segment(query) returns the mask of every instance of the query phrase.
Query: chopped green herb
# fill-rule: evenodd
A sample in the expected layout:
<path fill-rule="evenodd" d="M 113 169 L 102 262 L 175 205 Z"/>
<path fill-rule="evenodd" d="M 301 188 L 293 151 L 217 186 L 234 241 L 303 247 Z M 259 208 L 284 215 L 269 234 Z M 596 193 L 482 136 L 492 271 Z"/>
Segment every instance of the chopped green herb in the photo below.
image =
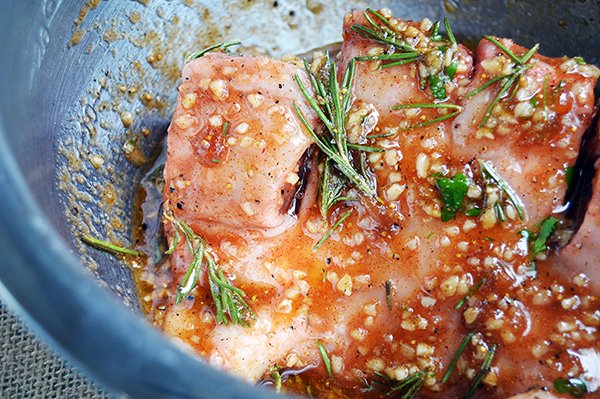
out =
<path fill-rule="evenodd" d="M 441 212 L 441 218 L 443 223 L 456 218 L 458 212 L 463 212 L 470 216 L 477 216 L 481 213 L 481 209 L 476 207 L 466 210 L 463 202 L 472 181 L 462 173 L 458 173 L 453 178 L 441 177 L 436 178 L 436 186 L 440 192 L 443 205 Z"/>
<path fill-rule="evenodd" d="M 532 96 L 530 100 L 530 104 L 535 108 L 537 108 L 538 104 L 538 101 L 536 96 Z"/>
<path fill-rule="evenodd" d="M 391 297 L 391 285 L 390 281 L 385 281 L 386 297 L 388 308 L 390 310 L 392 310 Z"/>
<path fill-rule="evenodd" d="M 182 233 L 193 259 L 177 291 L 175 304 L 181 303 L 191 292 L 198 282 L 202 265 L 206 264 L 209 277 L 209 286 L 216 309 L 216 319 L 218 324 L 228 324 L 227 314 L 234 325 L 240 324 L 246 327 L 250 326 L 249 319 L 256 319 L 256 315 L 243 299 L 246 295 L 242 290 L 234 286 L 230 280 L 225 276 L 222 270 L 215 262 L 213 258 L 206 250 L 206 242 L 198 236 L 192 230 L 185 222 L 175 219 L 171 211 L 167 208 L 163 214 L 172 223 L 175 228 L 174 238 L 169 249 L 164 253 L 172 254 L 179 242 Z"/>
<path fill-rule="evenodd" d="M 486 375 L 490 368 L 491 363 L 498 345 L 493 343 L 489 349 L 480 371 L 477 375 L 466 394 L 464 395 L 462 399 L 467 399 L 471 397 L 479 385 L 484 376 Z"/>
<path fill-rule="evenodd" d="M 461 308 L 466 302 L 468 300 L 472 297 L 486 280 L 487 279 L 483 278 L 477 282 L 459 302 L 455 307 L 457 310 Z"/>
<path fill-rule="evenodd" d="M 445 384 L 448 380 L 455 366 L 458 359 L 464 350 L 466 346 L 471 339 L 475 332 L 475 330 L 474 330 L 465 337 L 455 354 L 441 382 L 441 384 Z"/>
<path fill-rule="evenodd" d="M 329 237 L 336 228 L 351 214 L 353 210 L 351 208 L 351 210 L 338 220 L 334 225 L 319 242 L 315 245 L 313 249 L 315 250 L 319 248 Z"/>
<path fill-rule="evenodd" d="M 574 57 L 574 59 L 577 63 L 581 65 L 586 64 L 585 60 L 581 57 Z"/>
<path fill-rule="evenodd" d="M 448 178 L 442 177 L 437 179 L 436 185 L 441 193 L 441 198 L 444 205 L 442 209 L 442 221 L 446 222 L 456 217 L 457 212 L 462 208 L 463 201 L 465 197 L 471 182 L 464 174 L 459 173 L 452 178 Z"/>
<path fill-rule="evenodd" d="M 333 373 L 331 368 L 331 364 L 327 353 L 321 342 L 318 340 L 316 340 L 317 345 L 320 353 L 322 357 L 328 374 L 330 379 L 333 379 Z"/>
<path fill-rule="evenodd" d="M 482 209 L 477 207 L 475 207 L 468 209 L 464 210 L 465 215 L 475 217 L 480 216 L 483 210 Z"/>
<path fill-rule="evenodd" d="M 493 238 L 489 237 L 485 237 L 484 240 L 487 241 L 491 241 L 489 242 L 495 241 Z"/>
<path fill-rule="evenodd" d="M 431 92 L 434 97 L 438 99 L 446 99 L 445 81 L 451 80 L 444 74 L 440 74 L 438 75 L 429 75 L 428 80 L 429 78 L 429 84 Z"/>
<path fill-rule="evenodd" d="M 568 393 L 573 396 L 577 398 L 582 398 L 587 391 L 587 387 L 584 381 L 580 380 L 582 379 L 574 378 L 567 379 L 560 377 L 555 380 L 554 385 L 554 389 L 559 393 Z"/>
<path fill-rule="evenodd" d="M 145 255 L 144 253 L 139 251 L 131 250 L 115 245 L 106 242 L 89 236 L 81 236 L 82 241 L 87 244 L 95 247 L 106 252 L 119 253 L 127 255 L 140 256 Z"/>
<path fill-rule="evenodd" d="M 458 62 L 459 61 L 455 60 L 447 67 L 446 66 L 445 72 L 446 74 L 449 78 L 451 80 L 453 79 L 458 67 Z"/>
<path fill-rule="evenodd" d="M 430 232 L 426 238 L 429 239 L 434 233 L 435 232 Z"/>
<path fill-rule="evenodd" d="M 546 243 L 548 239 L 554 232 L 558 226 L 559 220 L 552 216 L 550 216 L 544 220 L 541 225 L 539 234 L 531 246 L 532 247 L 533 255 L 535 255 L 547 249 Z"/>
<path fill-rule="evenodd" d="M 212 162 L 220 164 L 221 162 L 222 164 L 222 161 L 218 159 L 211 159 Z"/>

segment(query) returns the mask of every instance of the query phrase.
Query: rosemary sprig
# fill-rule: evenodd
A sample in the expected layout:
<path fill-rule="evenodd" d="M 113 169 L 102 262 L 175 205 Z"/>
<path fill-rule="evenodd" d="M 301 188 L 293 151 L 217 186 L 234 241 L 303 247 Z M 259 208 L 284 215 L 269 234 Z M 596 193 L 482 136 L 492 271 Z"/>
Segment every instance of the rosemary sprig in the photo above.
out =
<path fill-rule="evenodd" d="M 441 116 L 440 117 L 417 123 L 401 130 L 409 130 L 425 126 L 445 120 L 453 117 L 457 115 L 462 112 L 463 108 L 457 105 L 444 103 L 417 103 L 415 104 L 400 104 L 393 107 L 392 106 L 392 110 L 395 110 L 411 108 L 436 108 L 453 109 L 457 111 Z"/>
<path fill-rule="evenodd" d="M 471 339 L 475 332 L 475 330 L 474 330 L 466 336 L 457 350 L 441 382 L 441 384 L 445 384 L 448 380 L 449 379 L 458 359 L 464 350 L 466 346 Z"/>
<path fill-rule="evenodd" d="M 369 40 L 389 46 L 385 54 L 356 57 L 356 61 L 382 61 L 379 68 L 388 68 L 414 62 L 420 62 L 428 68 L 427 76 L 421 76 L 421 89 L 424 90 L 429 82 L 432 95 L 438 99 L 445 99 L 447 95 L 445 88 L 445 82 L 453 80 L 458 64 L 457 59 L 445 68 L 437 66 L 433 67 L 425 56 L 433 51 L 437 52 L 435 55 L 437 59 L 444 57 L 444 53 L 450 44 L 453 52 L 457 52 L 456 41 L 449 25 L 449 20 L 445 17 L 444 22 L 449 39 L 446 41 L 439 33 L 440 22 L 436 22 L 430 29 L 429 39 L 433 42 L 438 42 L 433 47 L 424 49 L 417 49 L 410 45 L 401 32 L 396 30 L 383 15 L 371 9 L 367 9 L 363 14 L 369 26 L 355 24 L 351 27 L 353 31 Z M 382 22 L 382 25 L 376 22 Z"/>
<path fill-rule="evenodd" d="M 383 374 L 377 372 L 373 373 L 384 380 L 384 381 L 373 380 L 373 383 L 379 385 L 389 387 L 385 392 L 384 390 L 384 395 L 390 395 L 400 390 L 402 399 L 413 399 L 429 375 L 430 367 L 428 366 L 422 370 L 418 371 L 399 381 L 393 379 Z"/>
<path fill-rule="evenodd" d="M 492 179 L 505 193 L 515 208 L 521 220 L 524 220 L 524 213 L 517 196 L 513 191 L 500 177 L 488 163 L 482 160 L 478 160 L 481 169 L 482 175 L 485 179 L 486 176 Z"/>
<path fill-rule="evenodd" d="M 106 242 L 92 237 L 84 235 L 80 237 L 83 242 L 87 244 L 95 247 L 106 252 L 119 253 L 127 255 L 138 256 L 146 255 L 142 252 L 128 249 L 112 244 Z"/>
<path fill-rule="evenodd" d="M 516 64 L 511 74 L 498 76 L 490 80 L 480 87 L 467 95 L 466 98 L 471 97 L 481 92 L 495 83 L 500 81 L 500 90 L 495 97 L 485 113 L 478 127 L 482 128 L 489 118 L 494 107 L 510 89 L 514 86 L 512 93 L 508 99 L 512 98 L 517 91 L 519 78 L 529 69 L 534 65 L 528 63 L 539 48 L 539 44 L 537 44 L 529 50 L 520 58 L 513 53 L 494 37 L 485 35 L 484 34 L 483 38 L 493 43 L 499 48 Z"/>
<path fill-rule="evenodd" d="M 457 304 L 455 307 L 455 309 L 459 310 L 466 302 L 468 300 L 472 297 L 486 280 L 487 279 L 483 278 L 477 282 L 468 292 Z"/>
<path fill-rule="evenodd" d="M 234 325 L 240 324 L 247 328 L 250 324 L 245 321 L 251 318 L 256 320 L 256 316 L 250 307 L 243 299 L 246 295 L 244 291 L 234 286 L 230 280 L 225 276 L 222 270 L 216 263 L 214 259 L 206 249 L 207 244 L 202 238 L 195 234 L 191 228 L 184 222 L 176 219 L 170 210 L 166 209 L 163 214 L 175 227 L 175 234 L 171 245 L 165 253 L 172 254 L 183 235 L 188 248 L 193 257 L 192 261 L 177 291 L 175 304 L 179 304 L 187 297 L 198 282 L 202 266 L 206 263 L 210 290 L 216 309 L 216 323 L 228 325 L 227 314 Z"/>
<path fill-rule="evenodd" d="M 330 360 L 326 351 L 322 344 L 319 340 L 316 340 L 317 345 L 320 353 L 322 357 L 328 374 L 330 379 L 333 379 L 333 374 L 331 366 Z"/>
<path fill-rule="evenodd" d="M 218 50 L 227 54 L 235 54 L 229 51 L 229 47 L 242 44 L 238 41 L 233 42 L 224 42 L 213 45 L 206 48 L 201 51 L 188 54 L 185 58 L 184 65 L 193 60 L 201 57 L 208 53 L 213 51 Z"/>
<path fill-rule="evenodd" d="M 375 10 L 368 8 L 363 15 L 370 25 L 370 27 L 358 24 L 353 25 L 351 29 L 355 32 L 371 40 L 384 44 L 392 45 L 398 49 L 407 51 L 416 52 L 416 50 L 411 46 L 398 34 L 394 31 L 387 19 Z M 371 14 L 384 24 L 383 26 L 379 25 L 368 15 Z"/>
<path fill-rule="evenodd" d="M 315 97 L 310 94 L 298 75 L 295 75 L 295 79 L 304 96 L 323 123 L 327 129 L 323 137 L 319 137 L 310 126 L 295 101 L 294 106 L 296 112 L 304 125 L 310 133 L 318 146 L 330 159 L 334 161 L 338 169 L 353 183 L 362 191 L 371 196 L 376 196 L 376 191 L 366 174 L 361 174 L 354 166 L 349 147 L 345 125 L 352 98 L 352 85 L 355 68 L 355 61 L 351 60 L 345 72 L 341 87 L 337 80 L 337 72 L 335 64 L 330 62 L 328 53 L 325 67 L 326 72 L 324 77 L 312 73 L 306 59 L 304 60 L 305 68 L 315 92 Z"/>
<path fill-rule="evenodd" d="M 485 358 L 481 369 L 474 380 L 469 389 L 462 399 L 467 399 L 471 397 L 475 390 L 478 386 L 483 378 L 487 373 L 489 371 L 492 360 L 495 354 L 495 352 L 498 346 L 497 344 L 492 344 Z"/>
<path fill-rule="evenodd" d="M 351 214 L 353 210 L 351 208 L 351 210 L 338 220 L 333 226 L 325 235 L 313 248 L 313 250 L 317 250 L 330 236 L 337 227 Z"/>

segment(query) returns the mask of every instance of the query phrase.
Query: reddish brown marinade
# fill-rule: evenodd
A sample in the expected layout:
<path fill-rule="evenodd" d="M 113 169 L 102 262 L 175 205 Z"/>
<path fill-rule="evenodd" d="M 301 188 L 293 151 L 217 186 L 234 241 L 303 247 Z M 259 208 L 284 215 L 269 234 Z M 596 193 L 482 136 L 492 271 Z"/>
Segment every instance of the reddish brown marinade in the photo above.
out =
<path fill-rule="evenodd" d="M 325 129 L 305 96 L 315 96 L 308 76 L 300 62 L 209 54 L 185 65 L 178 104 L 169 132 L 164 194 L 165 230 L 169 242 L 180 236 L 160 285 L 154 292 L 151 318 L 169 335 L 213 364 L 249 381 L 318 397 L 382 397 L 401 382 L 414 381 L 392 394 L 401 395 L 413 390 L 417 397 L 462 397 L 474 386 L 473 397 L 507 398 L 518 394 L 556 397 L 555 382 L 559 378 L 584 380 L 591 398 L 598 394 L 600 309 L 597 284 L 589 282 L 598 275 L 597 259 L 559 268 L 551 241 L 567 240 L 568 222 L 548 218 L 564 204 L 568 169 L 574 167 L 583 133 L 592 121 L 597 68 L 574 59 L 551 59 L 534 52 L 520 65 L 500 45 L 521 60 L 529 51 L 507 40 L 483 39 L 475 54 L 449 39 L 435 39 L 435 26 L 428 21 L 404 22 L 383 11 L 366 14 L 385 25 L 417 53 L 419 60 L 386 67 L 387 60 L 357 60 L 352 101 L 345 124 L 350 143 L 378 148 L 377 152 L 352 151 L 357 168 L 361 157 L 378 194 L 372 197 L 347 183 L 345 197 L 330 209 L 327 222 L 321 216 L 319 182 L 324 160 L 294 105 L 318 135 Z M 242 290 L 247 309 L 240 300 L 234 301 L 241 314 L 237 325 L 227 311 L 219 315 L 205 262 L 197 284 L 183 282 L 193 257 L 179 227 L 182 222 L 208 243 L 206 252 L 230 285 Z M 391 47 L 367 38 L 356 25 L 369 26 L 362 11 L 346 15 L 339 79 L 352 58 L 389 54 Z M 464 181 L 464 192 L 457 210 L 444 203 L 444 188 Z M 497 98 L 502 81 L 483 86 L 498 76 L 515 76 L 509 91 Z M 195 285 L 178 305 L 174 303 L 178 287 Z M 587 248 L 599 239 L 587 234 L 577 241 Z M 311 68 L 314 74 L 327 59 L 317 54 Z M 442 99 L 435 78 L 444 77 Z M 347 216 L 317 248 L 336 222 Z M 449 108 L 429 107 L 422 104 L 451 104 Z M 294 76 L 309 90 L 303 95 Z M 551 225 L 554 235 L 542 232 Z"/>

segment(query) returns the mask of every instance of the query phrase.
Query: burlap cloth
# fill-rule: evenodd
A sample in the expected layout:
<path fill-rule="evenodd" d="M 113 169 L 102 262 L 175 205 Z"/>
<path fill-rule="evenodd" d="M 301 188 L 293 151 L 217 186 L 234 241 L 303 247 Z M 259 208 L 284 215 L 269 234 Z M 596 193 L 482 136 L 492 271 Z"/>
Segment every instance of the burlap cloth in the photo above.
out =
<path fill-rule="evenodd" d="M 116 395 L 109 393 L 61 358 L 43 343 L 39 341 L 21 319 L 13 314 L 0 301 L 0 398 L 7 399 L 76 398 L 103 398 L 117 399 Z"/>

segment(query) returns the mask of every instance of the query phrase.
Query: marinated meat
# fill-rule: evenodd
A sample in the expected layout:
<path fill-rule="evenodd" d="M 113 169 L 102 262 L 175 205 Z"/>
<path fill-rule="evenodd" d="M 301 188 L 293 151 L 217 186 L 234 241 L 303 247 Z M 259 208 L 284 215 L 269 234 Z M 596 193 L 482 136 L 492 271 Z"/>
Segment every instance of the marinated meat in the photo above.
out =
<path fill-rule="evenodd" d="M 535 53 L 529 62 L 521 66 L 511 59 L 492 42 L 484 39 L 478 46 L 475 73 L 468 86 L 459 90 L 464 97 L 463 110 L 453 124 L 454 154 L 467 159 L 473 157 L 490 161 L 502 178 L 508 182 L 519 195 L 529 218 L 536 223 L 562 207 L 567 185 L 565 179 L 567 167 L 574 167 L 583 134 L 589 123 L 594 111 L 594 89 L 597 78 L 597 69 L 592 66 L 579 64 L 575 59 L 561 58 L 552 59 Z M 494 78 L 512 74 L 517 77 L 513 87 L 504 94 L 501 101 L 494 105 L 494 99 L 502 89 L 498 84 L 469 97 L 472 93 Z M 502 38 L 499 42 L 518 57 L 524 57 L 528 50 Z M 525 73 L 516 73 L 519 67 Z M 492 108 L 487 119 L 486 113 Z"/>
<path fill-rule="evenodd" d="M 598 390 L 600 308 L 596 278 L 600 264 L 594 260 L 598 200 L 597 188 L 582 226 L 558 258 L 553 255 L 549 238 L 555 230 L 570 227 L 557 212 L 564 204 L 567 168 L 574 166 L 583 133 L 590 124 L 594 113 L 593 89 L 600 71 L 578 59 L 551 59 L 502 39 L 485 37 L 474 54 L 453 39 L 440 36 L 437 24 L 397 20 L 385 10 L 347 13 L 337 82 L 344 86 L 337 92 L 328 57 L 318 53 L 307 71 L 299 63 L 210 53 L 186 65 L 169 137 L 164 194 L 166 235 L 173 247 L 170 263 L 171 283 L 159 302 L 165 316 L 152 315 L 166 332 L 212 363 L 248 380 L 325 397 L 379 397 L 389 389 L 404 393 L 414 390 L 421 397 L 455 397 L 470 392 L 479 397 L 554 398 L 556 380 L 569 389 L 584 381 L 590 393 Z M 339 150 L 341 143 L 314 140 L 335 133 L 321 119 L 339 111 L 351 150 L 346 166 L 324 152 L 323 145 Z M 185 232 L 185 225 L 207 242 L 198 284 L 186 280 L 201 240 Z M 361 170 L 374 187 L 374 195 L 354 184 L 343 168 Z M 323 194 L 334 180 L 341 199 L 323 211 Z M 229 309 L 223 296 L 241 290 Z M 214 288 L 219 276 L 226 286 L 215 297 Z M 348 69 L 355 71 L 352 82 L 343 83 Z M 347 109 L 342 104 L 347 95 L 353 96 Z"/>

